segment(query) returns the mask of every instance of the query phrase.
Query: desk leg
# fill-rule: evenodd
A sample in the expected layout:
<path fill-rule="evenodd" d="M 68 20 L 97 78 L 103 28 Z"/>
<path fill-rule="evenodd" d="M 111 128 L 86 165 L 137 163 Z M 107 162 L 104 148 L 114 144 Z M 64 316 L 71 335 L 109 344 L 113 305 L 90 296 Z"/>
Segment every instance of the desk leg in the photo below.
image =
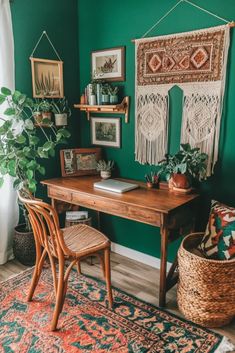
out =
<path fill-rule="evenodd" d="M 161 307 L 165 307 L 166 301 L 166 286 L 167 262 L 167 253 L 168 239 L 169 231 L 166 224 L 165 218 L 163 215 L 163 218 L 161 228 L 161 255 L 160 274 L 160 282 L 159 301 L 159 306 Z"/>

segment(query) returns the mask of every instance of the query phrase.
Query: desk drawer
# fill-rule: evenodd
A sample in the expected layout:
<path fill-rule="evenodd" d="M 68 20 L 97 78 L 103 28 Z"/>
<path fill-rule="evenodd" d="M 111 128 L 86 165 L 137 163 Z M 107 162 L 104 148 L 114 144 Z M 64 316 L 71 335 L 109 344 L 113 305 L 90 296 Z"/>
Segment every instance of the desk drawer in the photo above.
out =
<path fill-rule="evenodd" d="M 103 198 L 94 197 L 94 195 L 91 196 L 77 193 L 72 195 L 72 203 L 89 208 L 102 212 L 116 216 L 118 216 L 132 220 L 156 226 L 160 226 L 160 214 L 151 210 L 141 208 L 141 207 L 125 204 L 120 201 L 107 200 Z"/>
<path fill-rule="evenodd" d="M 54 187 L 48 186 L 48 196 L 53 199 L 57 199 L 59 200 L 71 202 L 72 198 L 71 192 L 58 188 Z"/>

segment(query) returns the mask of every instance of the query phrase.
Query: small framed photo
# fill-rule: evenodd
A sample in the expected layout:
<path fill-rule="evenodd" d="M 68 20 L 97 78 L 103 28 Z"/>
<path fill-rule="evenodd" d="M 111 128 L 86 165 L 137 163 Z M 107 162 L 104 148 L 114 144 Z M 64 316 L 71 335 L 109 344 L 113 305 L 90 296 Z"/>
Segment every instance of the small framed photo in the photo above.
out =
<path fill-rule="evenodd" d="M 96 167 L 97 161 L 101 160 L 101 148 L 80 148 L 78 149 L 65 149 L 60 151 L 61 171 L 62 176 L 65 177 L 73 176 L 92 175 L 98 174 Z"/>
<path fill-rule="evenodd" d="M 118 47 L 104 50 L 94 51 L 91 54 L 91 61 L 92 79 L 102 79 L 108 81 L 125 81 L 125 48 L 123 45 L 122 47 Z"/>
<path fill-rule="evenodd" d="M 92 144 L 97 145 L 109 147 L 115 147 L 120 148 L 121 146 L 120 122 L 120 118 L 109 118 L 95 117 L 91 117 L 91 134 Z"/>
<path fill-rule="evenodd" d="M 31 57 L 32 80 L 33 96 L 35 98 L 64 98 L 63 75 L 63 62 L 61 61 L 33 58 Z"/>

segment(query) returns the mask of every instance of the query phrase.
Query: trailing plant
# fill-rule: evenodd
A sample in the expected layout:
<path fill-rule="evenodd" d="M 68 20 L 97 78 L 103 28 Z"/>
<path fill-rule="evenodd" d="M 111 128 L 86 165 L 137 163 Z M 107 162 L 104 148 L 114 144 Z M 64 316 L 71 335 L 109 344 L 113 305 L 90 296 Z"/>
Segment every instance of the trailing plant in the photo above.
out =
<path fill-rule="evenodd" d="M 199 148 L 191 148 L 190 144 L 181 144 L 181 149 L 174 155 L 166 155 L 165 159 L 159 162 L 160 168 L 157 175 L 165 174 L 166 179 L 169 180 L 172 174 L 175 173 L 185 174 L 193 178 L 198 180 L 205 179 L 206 175 L 206 170 L 207 166 L 208 158 L 207 154 L 201 153 Z"/>
<path fill-rule="evenodd" d="M 44 175 L 46 170 L 40 161 L 55 156 L 55 147 L 59 144 L 66 143 L 70 133 L 64 128 L 57 130 L 52 126 L 46 129 L 40 126 L 40 131 L 43 133 L 41 139 L 37 135 L 37 130 L 34 124 L 33 114 L 34 110 L 34 101 L 18 91 L 12 92 L 7 88 L 2 87 L 0 91 L 0 104 L 5 104 L 6 108 L 3 114 L 0 118 L 2 123 L 0 127 L 0 187 L 4 184 L 4 175 L 9 175 L 14 178 L 13 186 L 19 190 L 25 190 L 32 193 L 36 192 L 37 181 L 35 177 L 37 173 Z"/>
<path fill-rule="evenodd" d="M 52 105 L 48 100 L 44 99 L 43 99 L 39 105 L 40 112 L 41 111 L 46 113 L 51 111 L 52 109 Z"/>
<path fill-rule="evenodd" d="M 105 160 L 100 160 L 97 162 L 96 169 L 98 171 L 111 171 L 113 169 L 114 165 L 114 161 L 109 160 L 109 161 L 106 162 Z"/>

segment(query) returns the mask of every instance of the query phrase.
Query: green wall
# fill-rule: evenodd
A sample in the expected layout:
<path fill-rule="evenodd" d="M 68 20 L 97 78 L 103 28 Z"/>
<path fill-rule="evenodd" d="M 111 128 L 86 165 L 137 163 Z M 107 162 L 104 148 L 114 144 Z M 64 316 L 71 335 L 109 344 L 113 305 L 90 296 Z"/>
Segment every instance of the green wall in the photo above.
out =
<path fill-rule="evenodd" d="M 80 91 L 82 92 L 90 79 L 90 51 L 118 46 L 126 46 L 126 80 L 123 85 L 125 94 L 131 96 L 130 124 L 122 123 L 122 149 L 104 148 L 106 158 L 115 160 L 120 176 L 142 180 L 148 168 L 134 161 L 134 79 L 135 69 L 134 46 L 131 39 L 140 37 L 164 14 L 175 4 L 176 0 L 150 0 L 146 1 L 134 0 L 121 0 L 113 2 L 109 0 L 98 1 L 90 0 L 78 0 L 78 27 Z M 227 88 L 220 143 L 220 153 L 219 162 L 216 168 L 215 175 L 201 186 L 203 196 L 201 209 L 207 210 L 210 197 L 235 205 L 235 189 L 234 185 L 235 171 L 235 145 L 234 141 L 235 129 L 235 105 L 234 101 L 235 89 L 235 47 L 234 38 L 232 34 L 227 76 Z M 159 231 L 152 227 L 129 221 L 115 217 L 103 216 L 102 220 L 103 228 L 113 241 L 151 255 L 159 256 Z M 180 6 L 151 33 L 151 35 L 159 35 L 199 29 L 223 23 L 219 21 L 185 3 Z M 170 93 L 171 108 L 170 117 L 170 134 L 169 148 L 170 152 L 175 152 L 179 147 L 182 103 L 181 102 L 181 91 L 175 86 Z M 235 9 L 234 0 L 206 0 L 196 0 L 197 4 L 205 7 L 223 17 L 233 20 L 235 19 Z M 85 147 L 90 146 L 90 127 L 83 114 L 80 114 L 79 127 L 81 146 Z M 203 223 L 202 220 L 206 218 L 206 211 L 199 215 L 199 225 Z M 170 260 L 177 249 L 174 244 L 170 250 Z"/>
<path fill-rule="evenodd" d="M 78 99 L 78 51 L 77 28 L 77 0 L 39 0 L 14 0 L 11 5 L 15 48 L 16 82 L 16 88 L 32 97 L 31 66 L 29 58 L 39 38 L 44 30 L 46 31 L 64 63 L 64 86 L 65 94 L 71 105 Z M 58 60 L 55 54 L 44 36 L 33 57 L 53 59 Z M 56 158 L 45 161 L 46 171 L 46 178 L 54 177 L 60 174 L 59 155 L 57 151 Z M 69 121 L 69 129 L 74 132 L 70 140 L 70 145 L 78 145 L 78 137 L 76 133 L 78 130 L 78 119 L 74 111 L 72 116 Z M 46 194 L 46 190 L 42 190 L 39 183 L 38 188 L 40 193 Z"/>

